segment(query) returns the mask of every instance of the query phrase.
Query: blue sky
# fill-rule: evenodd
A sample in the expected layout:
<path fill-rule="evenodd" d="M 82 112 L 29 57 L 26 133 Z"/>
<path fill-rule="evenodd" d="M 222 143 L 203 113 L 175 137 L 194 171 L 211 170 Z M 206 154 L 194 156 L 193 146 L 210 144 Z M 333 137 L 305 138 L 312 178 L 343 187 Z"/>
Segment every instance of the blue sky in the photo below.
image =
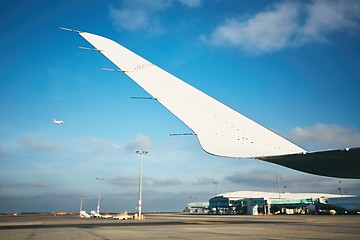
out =
<path fill-rule="evenodd" d="M 351 194 L 360 194 L 360 181 L 314 176 L 256 160 L 220 158 L 204 153 L 194 136 L 169 137 L 169 133 L 186 133 L 191 130 L 155 101 L 130 99 L 134 96 L 149 96 L 124 74 L 100 70 L 113 65 L 98 52 L 81 50 L 78 46 L 90 47 L 88 43 L 75 33 L 59 30 L 61 26 L 98 34 L 114 40 L 243 114 L 279 133 L 308 150 L 319 150 L 360 146 L 360 11 L 360 1 L 219 1 L 187 0 L 129 1 L 8 1 L 1 1 L 0 76 L 0 212 L 49 211 L 79 211 L 80 196 L 84 196 L 84 208 L 88 211 L 96 209 L 98 185 L 96 177 L 105 178 L 101 183 L 102 200 L 101 211 L 136 211 L 138 191 L 139 156 L 135 154 L 136 149 L 149 151 L 144 160 L 143 211 L 181 211 L 188 202 L 206 201 L 216 193 L 244 190 L 277 191 L 276 177 L 281 176 L 283 190 L 291 192 L 315 192 L 338 193 L 340 179 L 342 191 Z M 52 123 L 54 117 L 66 123 L 60 126 Z"/>

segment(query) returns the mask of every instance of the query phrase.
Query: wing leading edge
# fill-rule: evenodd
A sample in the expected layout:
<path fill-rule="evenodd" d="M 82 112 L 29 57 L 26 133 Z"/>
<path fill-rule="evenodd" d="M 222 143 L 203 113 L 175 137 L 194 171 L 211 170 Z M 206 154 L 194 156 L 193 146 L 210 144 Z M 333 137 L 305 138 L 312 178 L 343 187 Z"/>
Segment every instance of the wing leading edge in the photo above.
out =
<path fill-rule="evenodd" d="M 195 88 L 119 44 L 107 38 L 86 32 L 78 32 L 84 38 L 128 76 L 191 129 L 196 135 L 202 148 L 208 153 L 219 156 L 238 158 L 255 158 L 285 166 L 302 171 L 319 175 L 352 178 L 360 178 L 360 174 L 353 173 L 345 175 L 346 169 L 341 173 L 337 174 L 332 171 L 326 172 L 327 160 L 330 156 L 335 165 L 340 163 L 336 161 L 344 152 L 338 152 L 333 156 L 331 152 L 321 154 L 311 153 L 306 153 L 307 151 L 227 106 Z M 356 150 L 354 154 L 359 160 L 360 151 Z M 314 162 L 318 162 L 318 157 L 322 157 L 321 163 L 316 163 L 314 168 Z"/>

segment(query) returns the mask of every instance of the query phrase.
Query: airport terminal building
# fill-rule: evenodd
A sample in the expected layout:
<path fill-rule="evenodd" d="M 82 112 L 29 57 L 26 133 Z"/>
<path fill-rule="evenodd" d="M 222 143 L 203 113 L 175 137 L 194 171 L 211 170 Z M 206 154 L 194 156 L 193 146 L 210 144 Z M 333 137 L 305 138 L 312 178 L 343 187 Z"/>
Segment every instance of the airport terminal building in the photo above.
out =
<path fill-rule="evenodd" d="M 309 206 L 313 206 L 313 204 L 324 198 L 355 197 L 348 195 L 343 195 L 319 193 L 278 193 L 268 192 L 246 191 L 238 191 L 236 192 L 231 192 L 219 194 L 209 199 L 209 205 L 208 210 L 210 214 L 233 214 L 254 215 L 265 214 L 263 215 L 274 214 L 305 214 L 309 213 Z"/>

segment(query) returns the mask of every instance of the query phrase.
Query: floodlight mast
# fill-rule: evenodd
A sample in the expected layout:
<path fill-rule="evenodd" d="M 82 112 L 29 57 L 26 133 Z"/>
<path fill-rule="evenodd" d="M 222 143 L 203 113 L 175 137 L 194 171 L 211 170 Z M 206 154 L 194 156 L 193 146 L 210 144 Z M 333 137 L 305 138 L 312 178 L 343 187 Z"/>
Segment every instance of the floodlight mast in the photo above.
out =
<path fill-rule="evenodd" d="M 281 182 L 280 184 L 282 178 L 280 177 L 276 177 L 276 180 L 278 184 L 278 189 L 279 199 L 281 199 L 281 191 L 280 186 Z"/>
<path fill-rule="evenodd" d="M 96 212 L 98 214 L 100 214 L 100 181 L 104 180 L 104 178 L 96 178 L 97 181 L 98 179 L 98 200 Z"/>
<path fill-rule="evenodd" d="M 145 151 L 138 151 L 140 150 L 136 151 L 137 152 L 135 153 L 140 155 L 140 167 L 139 184 L 139 190 L 138 207 L 138 219 L 141 220 L 142 218 L 142 186 L 142 164 L 143 156 L 149 152 Z"/>

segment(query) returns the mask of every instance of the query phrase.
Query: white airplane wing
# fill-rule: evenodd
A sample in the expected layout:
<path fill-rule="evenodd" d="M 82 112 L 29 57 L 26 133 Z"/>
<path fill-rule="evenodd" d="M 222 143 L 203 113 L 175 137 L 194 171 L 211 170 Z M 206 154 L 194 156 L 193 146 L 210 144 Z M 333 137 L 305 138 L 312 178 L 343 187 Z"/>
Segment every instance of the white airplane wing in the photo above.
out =
<path fill-rule="evenodd" d="M 85 32 L 77 32 L 121 70 L 190 128 L 196 135 L 203 149 L 208 153 L 219 156 L 238 158 L 256 158 L 286 166 L 286 162 L 301 162 L 300 160 L 304 158 L 308 159 L 311 155 L 305 150 L 275 133 L 195 88 L 117 43 L 104 37 Z M 308 161 L 301 166 L 290 167 L 303 171 L 318 174 L 316 170 L 306 171 L 307 165 L 313 163 Z M 278 156 L 292 156 L 289 161 Z M 359 172 L 356 176 L 360 177 Z"/>
<path fill-rule="evenodd" d="M 196 134 L 203 149 L 208 153 L 220 156 L 243 158 L 252 158 L 305 152 L 306 151 L 273 132 L 230 108 L 167 72 L 138 55 L 109 39 L 96 35 L 84 32 L 79 33 L 83 37 L 133 80 L 190 128 Z"/>

